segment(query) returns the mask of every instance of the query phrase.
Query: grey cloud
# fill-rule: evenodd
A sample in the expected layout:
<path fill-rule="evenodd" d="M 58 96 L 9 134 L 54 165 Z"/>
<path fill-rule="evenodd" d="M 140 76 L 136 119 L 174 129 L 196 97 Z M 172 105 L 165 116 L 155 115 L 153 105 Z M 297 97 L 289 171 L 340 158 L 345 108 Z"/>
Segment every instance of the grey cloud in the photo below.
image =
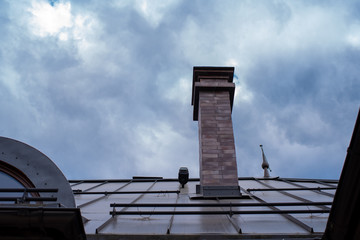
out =
<path fill-rule="evenodd" d="M 253 98 L 236 100 L 233 111 L 234 126 L 240 175 L 261 176 L 261 157 L 258 145 L 264 144 L 273 173 L 282 176 L 338 178 L 359 104 L 358 49 L 346 43 L 347 23 L 357 20 L 357 15 L 341 15 L 354 5 L 341 5 L 338 12 L 333 11 L 340 6 L 319 1 L 314 4 L 303 2 L 296 5 L 281 1 L 245 2 L 228 2 L 219 5 L 216 1 L 177 2 L 163 10 L 160 22 L 144 17 L 130 2 L 121 6 L 92 2 L 71 2 L 72 26 L 63 29 L 68 35 L 68 41 L 59 40 L 59 35 L 41 37 L 33 34 L 26 23 L 31 14 L 25 13 L 30 6 L 25 2 L 16 7 L 11 3 L 0 11 L 0 24 L 8 27 L 0 29 L 7 32 L 1 35 L 0 62 L 6 62 L 1 69 L 9 78 L 0 80 L 1 120 L 2 128 L 0 134 L 21 140 L 43 151 L 58 164 L 68 178 L 121 178 L 147 174 L 175 177 L 179 166 L 188 166 L 193 177 L 198 175 L 197 123 L 192 121 L 191 93 L 192 67 L 196 65 L 235 65 L 241 94 L 249 94 Z M 82 27 L 75 24 L 77 17 L 85 19 Z M 9 14 L 19 14 L 19 18 L 7 18 Z M 316 23 L 307 22 L 308 18 L 320 20 Z M 322 172 L 324 160 L 329 170 Z M 308 30 L 317 31 L 314 35 L 306 35 Z M 333 24 L 333 28 L 323 28 L 327 23 Z"/>

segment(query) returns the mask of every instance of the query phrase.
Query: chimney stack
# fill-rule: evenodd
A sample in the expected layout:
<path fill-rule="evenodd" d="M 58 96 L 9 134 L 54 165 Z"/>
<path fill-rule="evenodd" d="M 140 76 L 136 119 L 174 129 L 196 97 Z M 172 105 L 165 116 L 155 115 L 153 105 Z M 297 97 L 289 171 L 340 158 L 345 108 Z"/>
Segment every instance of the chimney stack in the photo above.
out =
<path fill-rule="evenodd" d="M 194 107 L 193 114 L 193 120 L 198 121 L 199 133 L 199 140 L 200 180 L 200 185 L 197 192 L 201 194 L 205 197 L 213 196 L 217 197 L 236 196 L 241 196 L 238 183 L 237 167 L 235 149 L 232 121 L 231 115 L 234 95 L 235 85 L 233 82 L 234 67 L 194 67 L 193 74 L 192 103 Z"/>

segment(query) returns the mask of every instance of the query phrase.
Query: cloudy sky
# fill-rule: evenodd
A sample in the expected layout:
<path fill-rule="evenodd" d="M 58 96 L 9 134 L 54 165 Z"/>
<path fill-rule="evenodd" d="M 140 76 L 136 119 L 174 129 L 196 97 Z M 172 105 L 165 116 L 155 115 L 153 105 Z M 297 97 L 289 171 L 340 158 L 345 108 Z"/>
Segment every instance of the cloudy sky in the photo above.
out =
<path fill-rule="evenodd" d="M 4 1 L 0 3 L 0 135 L 22 141 L 40 150 L 54 161 L 69 179 L 108 178 L 130 178 L 134 176 L 150 176 L 177 177 L 178 167 L 187 166 L 192 177 L 198 177 L 198 141 L 197 122 L 192 122 L 191 89 L 193 66 L 234 66 L 236 89 L 233 117 L 239 176 L 262 176 L 260 143 L 263 145 L 272 170 L 271 176 L 337 179 L 340 174 L 360 104 L 360 4 L 356 1 L 254 1 L 162 0 L 96 1 L 38 0 Z"/>

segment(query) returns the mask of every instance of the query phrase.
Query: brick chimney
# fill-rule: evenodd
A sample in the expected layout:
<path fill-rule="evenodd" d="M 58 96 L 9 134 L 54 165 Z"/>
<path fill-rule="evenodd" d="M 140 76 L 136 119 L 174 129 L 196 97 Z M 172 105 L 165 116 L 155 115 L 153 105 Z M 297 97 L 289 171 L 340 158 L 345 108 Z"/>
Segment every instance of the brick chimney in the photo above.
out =
<path fill-rule="evenodd" d="M 193 120 L 198 121 L 199 135 L 200 184 L 197 191 L 204 196 L 241 196 L 238 183 L 237 167 L 234 140 L 232 121 L 231 115 L 234 95 L 235 85 L 233 82 L 234 67 L 194 67 L 193 74 L 192 103 L 194 107 L 193 114 Z"/>

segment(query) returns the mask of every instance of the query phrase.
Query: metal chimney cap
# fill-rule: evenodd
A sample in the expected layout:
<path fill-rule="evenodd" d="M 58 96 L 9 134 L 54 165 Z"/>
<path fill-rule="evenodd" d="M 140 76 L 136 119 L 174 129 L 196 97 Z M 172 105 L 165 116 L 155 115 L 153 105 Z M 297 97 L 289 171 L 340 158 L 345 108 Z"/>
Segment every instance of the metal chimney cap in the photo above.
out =
<path fill-rule="evenodd" d="M 194 105 L 194 94 L 195 82 L 199 82 L 200 81 L 200 77 L 209 78 L 215 78 L 219 79 L 222 78 L 227 79 L 228 82 L 231 83 L 233 82 L 234 72 L 234 67 L 224 67 L 204 66 L 194 66 L 193 71 L 192 93 L 192 100 L 191 105 Z"/>

